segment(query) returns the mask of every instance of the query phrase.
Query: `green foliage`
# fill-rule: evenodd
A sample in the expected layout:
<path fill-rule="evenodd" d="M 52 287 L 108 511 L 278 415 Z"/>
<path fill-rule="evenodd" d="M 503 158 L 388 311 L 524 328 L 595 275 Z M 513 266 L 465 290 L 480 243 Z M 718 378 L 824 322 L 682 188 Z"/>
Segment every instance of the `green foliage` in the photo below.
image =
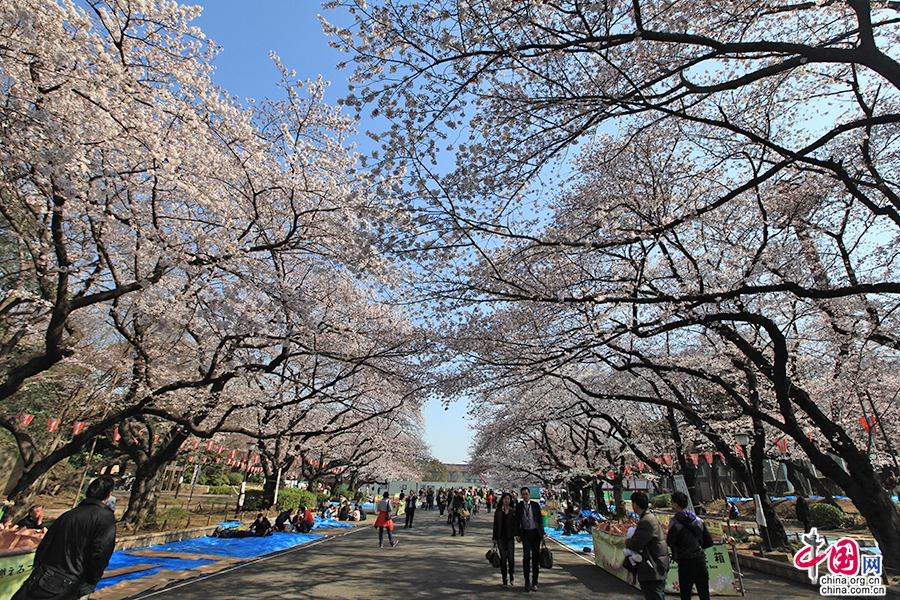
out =
<path fill-rule="evenodd" d="M 314 509 L 316 505 L 317 496 L 307 490 L 293 488 L 284 488 L 279 491 L 277 506 L 278 510 L 285 510 L 290 508 L 297 509 L 301 506 L 306 506 L 307 508 Z"/>
<path fill-rule="evenodd" d="M 203 485 L 218 486 L 229 485 L 229 480 L 225 470 L 225 465 L 221 463 L 216 463 L 211 460 L 208 464 L 204 465 L 201 473 L 198 478 L 198 484 Z"/>
<path fill-rule="evenodd" d="M 844 513 L 836 507 L 823 502 L 818 502 L 810 505 L 810 514 L 811 524 L 817 528 L 826 529 L 838 529 L 843 526 L 845 519 Z"/>
<path fill-rule="evenodd" d="M 234 495 L 237 490 L 233 486 L 227 485 L 214 485 L 210 487 L 208 493 L 212 495 Z"/>
<path fill-rule="evenodd" d="M 672 506 L 671 494 L 665 493 L 653 497 L 650 501 L 651 505 L 657 508 L 667 508 Z"/>
<path fill-rule="evenodd" d="M 243 473 L 237 471 L 233 471 L 227 475 L 227 479 L 230 484 L 235 486 L 239 485 L 243 482 L 244 478 Z"/>
<path fill-rule="evenodd" d="M 330 497 L 327 493 L 322 492 L 318 492 L 315 496 L 316 502 L 313 504 L 316 505 L 321 502 L 329 502 L 331 498 Z"/>
<path fill-rule="evenodd" d="M 431 460 L 420 461 L 418 467 L 422 474 L 422 481 L 449 481 L 449 470 L 446 464 L 436 459 L 429 459 Z"/>

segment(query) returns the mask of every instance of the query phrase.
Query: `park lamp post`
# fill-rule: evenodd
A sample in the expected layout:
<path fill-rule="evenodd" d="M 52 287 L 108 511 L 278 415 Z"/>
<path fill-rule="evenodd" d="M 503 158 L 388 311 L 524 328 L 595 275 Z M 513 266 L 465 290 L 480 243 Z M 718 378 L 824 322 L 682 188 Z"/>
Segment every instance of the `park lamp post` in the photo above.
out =
<path fill-rule="evenodd" d="M 765 544 L 766 551 L 771 551 L 772 547 L 768 537 L 767 524 L 760 497 L 756 490 L 752 467 L 752 464 L 749 459 L 749 453 L 748 449 L 749 443 L 749 436 L 744 433 L 739 433 L 735 435 L 735 442 L 741 447 L 745 464 L 747 471 L 750 484 L 750 489 L 754 502 L 756 522 Z"/>
<path fill-rule="evenodd" d="M 252 442 L 247 442 L 246 445 L 248 451 L 246 468 L 245 468 L 239 494 L 235 517 L 236 519 L 239 518 L 244 506 L 247 480 L 251 463 L 252 453 L 257 447 L 256 443 Z"/>

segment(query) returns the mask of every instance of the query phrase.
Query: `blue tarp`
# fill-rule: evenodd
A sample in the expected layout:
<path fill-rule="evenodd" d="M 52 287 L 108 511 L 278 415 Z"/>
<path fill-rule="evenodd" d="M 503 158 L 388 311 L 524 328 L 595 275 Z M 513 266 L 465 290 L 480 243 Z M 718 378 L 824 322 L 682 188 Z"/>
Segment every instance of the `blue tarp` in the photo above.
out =
<path fill-rule="evenodd" d="M 585 532 L 563 536 L 561 531 L 557 530 L 547 530 L 548 535 L 572 549 L 582 554 L 584 547 L 590 548 L 593 551 L 593 538 L 591 533 Z"/>
<path fill-rule="evenodd" d="M 263 537 L 229 538 L 222 539 L 213 537 L 205 537 L 193 539 L 147 548 L 149 550 L 190 554 L 201 554 L 245 558 L 250 558 L 290 548 L 325 536 L 321 535 L 276 532 L 272 535 Z"/>
<path fill-rule="evenodd" d="M 126 551 L 115 551 L 112 556 L 106 570 L 110 571 L 142 564 L 158 565 L 153 568 L 141 570 L 118 576 L 105 578 L 98 584 L 97 589 L 113 585 L 125 580 L 136 579 L 155 574 L 161 570 L 180 570 L 191 569 L 215 562 L 209 559 L 184 559 L 164 557 L 152 557 L 131 555 Z"/>
<path fill-rule="evenodd" d="M 343 522 L 332 519 L 326 519 L 315 515 L 313 529 L 320 528 L 354 528 L 356 526 L 349 522 Z"/>

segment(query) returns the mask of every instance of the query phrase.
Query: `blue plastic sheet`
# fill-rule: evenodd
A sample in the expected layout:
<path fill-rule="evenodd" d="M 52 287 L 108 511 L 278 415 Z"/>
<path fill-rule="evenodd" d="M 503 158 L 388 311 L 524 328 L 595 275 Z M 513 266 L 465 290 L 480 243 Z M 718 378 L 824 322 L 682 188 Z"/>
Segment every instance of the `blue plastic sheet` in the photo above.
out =
<path fill-rule="evenodd" d="M 169 552 L 184 554 L 199 554 L 245 558 L 250 558 L 287 549 L 326 536 L 320 535 L 276 532 L 272 535 L 263 537 L 229 538 L 202 537 L 148 548 L 149 550 Z"/>
<path fill-rule="evenodd" d="M 151 564 L 157 566 L 113 577 L 104 578 L 98 585 L 97 590 L 126 580 L 137 579 L 151 575 L 163 570 L 181 570 L 192 569 L 215 562 L 209 559 L 186 559 L 163 557 L 152 557 L 131 555 L 126 551 L 115 551 L 112 556 L 106 570 L 110 571 L 142 564 Z"/>
<path fill-rule="evenodd" d="M 593 538 L 591 533 L 585 532 L 563 536 L 561 531 L 557 530 L 547 530 L 548 535 L 568 547 L 582 554 L 584 547 L 593 549 Z"/>
<path fill-rule="evenodd" d="M 313 529 L 322 528 L 354 528 L 356 526 L 348 522 L 343 522 L 332 519 L 327 519 L 316 516 L 314 519 Z"/>

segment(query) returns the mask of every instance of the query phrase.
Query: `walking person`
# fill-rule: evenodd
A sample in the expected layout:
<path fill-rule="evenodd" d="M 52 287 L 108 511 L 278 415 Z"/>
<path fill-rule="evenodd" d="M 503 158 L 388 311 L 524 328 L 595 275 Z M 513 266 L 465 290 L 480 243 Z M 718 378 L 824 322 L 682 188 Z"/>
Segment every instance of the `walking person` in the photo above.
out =
<path fill-rule="evenodd" d="M 538 502 L 530 499 L 530 489 L 522 486 L 521 491 L 522 500 L 517 504 L 515 514 L 516 541 L 522 543 L 523 555 L 523 573 L 526 591 L 538 591 L 539 563 L 539 556 L 542 542 L 545 538 L 545 534 L 540 506 Z"/>
<path fill-rule="evenodd" d="M 15 595 L 12 600 L 75 600 L 89 595 L 99 582 L 114 550 L 116 533 L 116 522 L 114 514 L 105 503 L 114 488 L 114 479 L 109 476 L 101 476 L 92 481 L 86 490 L 86 499 L 75 508 L 63 514 L 51 525 L 35 552 L 33 571 Z"/>
<path fill-rule="evenodd" d="M 374 525 L 379 531 L 379 547 L 383 549 L 383 541 L 384 531 L 387 530 L 389 540 L 391 547 L 396 546 L 398 542 L 394 540 L 392 532 L 394 527 L 392 515 L 392 506 L 389 497 L 389 493 L 385 491 L 382 499 L 376 504 L 377 516 Z"/>
<path fill-rule="evenodd" d="M 670 521 L 667 536 L 667 545 L 673 549 L 673 558 L 677 563 L 681 600 L 690 600 L 692 588 L 696 585 L 700 600 L 710 600 L 708 568 L 704 549 L 713 546 L 713 540 L 704 522 L 692 512 L 687 509 L 689 502 L 684 492 L 676 492 L 672 494 L 673 507 L 676 513 Z"/>
<path fill-rule="evenodd" d="M 405 510 L 405 528 L 412 528 L 414 516 L 416 510 L 417 498 L 415 492 L 410 492 L 406 499 Z"/>
<path fill-rule="evenodd" d="M 449 506 L 449 516 L 452 529 L 452 536 L 457 536 L 457 524 L 459 527 L 459 535 L 464 537 L 466 523 L 467 511 L 465 498 L 461 488 L 452 499 Z"/>
<path fill-rule="evenodd" d="M 657 518 L 648 510 L 649 501 L 645 493 L 639 491 L 633 493 L 631 497 L 632 509 L 639 517 L 639 521 L 635 529 L 634 535 L 626 540 L 626 548 L 640 554 L 642 558 L 638 569 L 637 578 L 646 600 L 665 600 L 665 586 L 669 565 L 669 554 L 666 547 L 665 534 Z"/>
<path fill-rule="evenodd" d="M 515 509 L 512 503 L 512 496 L 508 492 L 502 494 L 499 505 L 494 515 L 492 540 L 498 548 L 501 562 L 500 566 L 503 586 L 514 585 L 514 555 L 516 526 L 515 515 Z"/>

